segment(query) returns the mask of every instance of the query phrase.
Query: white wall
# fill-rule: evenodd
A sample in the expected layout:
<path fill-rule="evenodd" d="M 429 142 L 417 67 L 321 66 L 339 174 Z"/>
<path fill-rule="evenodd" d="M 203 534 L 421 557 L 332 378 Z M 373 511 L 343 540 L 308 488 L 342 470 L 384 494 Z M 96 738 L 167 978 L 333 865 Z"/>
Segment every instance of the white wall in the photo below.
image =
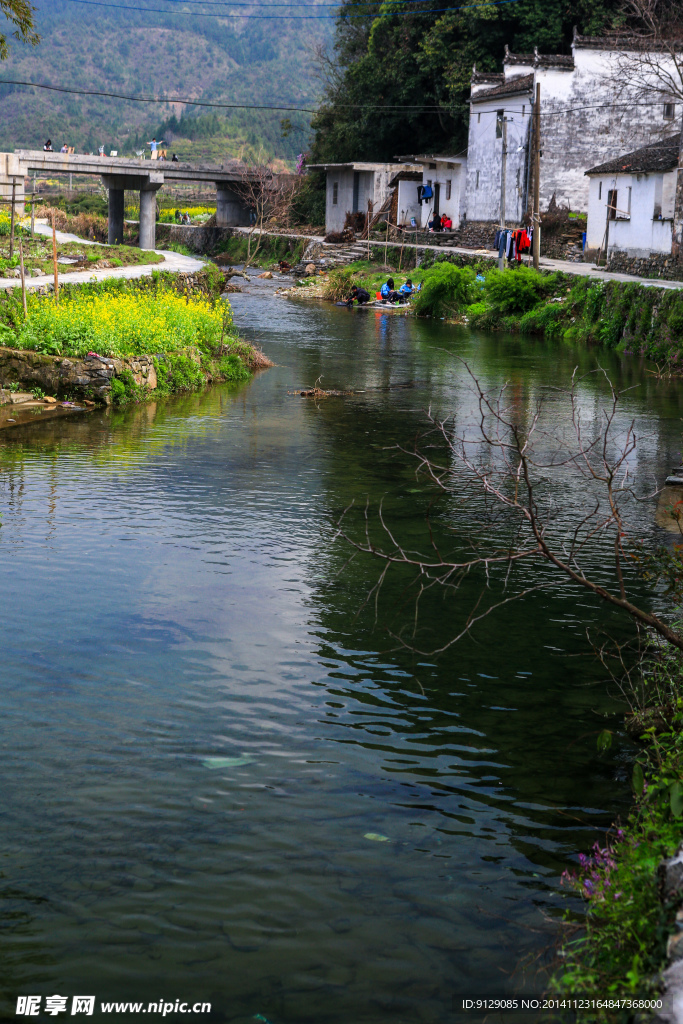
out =
<path fill-rule="evenodd" d="M 351 210 L 353 195 L 353 170 L 344 168 L 335 168 L 327 171 L 326 190 L 326 232 L 339 232 L 343 230 L 346 212 Z M 335 182 L 337 186 L 335 202 Z"/>
<path fill-rule="evenodd" d="M 617 189 L 617 218 L 609 222 L 608 249 L 625 252 L 634 257 L 644 257 L 652 253 L 671 253 L 672 236 L 673 194 L 672 183 L 675 179 L 675 172 L 668 173 L 594 175 L 590 176 L 586 248 L 597 249 L 604 245 L 605 230 L 607 218 L 607 198 L 610 190 Z M 661 205 L 662 217 L 654 220 L 655 202 Z M 630 215 L 627 214 L 629 188 L 631 189 L 630 204 Z"/>
<path fill-rule="evenodd" d="M 568 205 L 574 212 L 588 209 L 589 182 L 584 173 L 587 169 L 644 146 L 678 130 L 682 110 L 680 102 L 675 106 L 675 121 L 664 120 L 662 95 L 639 87 L 617 92 L 609 77 L 614 73 L 617 58 L 613 52 L 574 45 L 574 69 L 538 67 L 534 69 L 513 65 L 505 66 L 506 83 L 521 73 L 532 71 L 541 88 L 541 210 L 546 209 L 554 194 L 559 205 Z M 502 140 L 496 138 L 496 109 L 504 109 L 509 119 L 506 203 L 506 219 L 509 224 L 519 222 L 522 212 L 516 196 L 516 177 L 521 162 L 520 177 L 524 177 L 525 152 L 514 152 L 519 145 L 527 146 L 531 119 L 531 99 L 535 94 L 535 85 L 530 93 L 475 102 L 486 87 L 475 87 L 470 115 L 466 212 L 468 220 L 498 221 L 500 214 L 500 193 Z"/>
<path fill-rule="evenodd" d="M 431 183 L 433 189 L 436 183 L 440 184 L 439 211 L 440 215 L 447 214 L 452 220 L 454 229 L 459 228 L 464 212 L 464 192 L 467 169 L 467 162 L 463 160 L 453 161 L 436 161 L 434 168 L 424 164 L 423 173 L 423 184 Z M 421 204 L 421 226 L 426 227 L 433 215 L 434 203 L 434 198 Z M 449 180 L 451 184 L 450 198 L 447 198 Z"/>
<path fill-rule="evenodd" d="M 417 199 L 417 190 L 420 182 L 413 180 L 399 180 L 398 185 L 397 208 L 398 224 L 409 226 L 413 217 L 414 217 L 418 225 L 420 224 L 420 205 Z"/>
<path fill-rule="evenodd" d="M 503 140 L 496 138 L 497 110 L 504 109 L 507 119 L 506 202 L 506 224 L 515 225 L 521 221 L 526 187 L 526 157 L 531 119 L 531 94 L 524 94 L 504 98 L 497 98 L 471 106 L 470 118 L 465 205 L 467 220 L 499 222 L 501 205 L 501 180 Z"/>
<path fill-rule="evenodd" d="M 368 200 L 373 201 L 373 212 L 377 212 L 389 193 L 389 182 L 399 170 L 405 169 L 405 164 L 355 164 L 355 171 L 353 167 L 328 168 L 326 182 L 326 232 L 342 232 L 347 212 L 360 212 L 366 215 L 368 208 Z M 354 175 L 358 175 L 358 187 L 357 201 L 354 205 Z M 337 203 L 334 203 L 334 182 L 337 182 Z"/>

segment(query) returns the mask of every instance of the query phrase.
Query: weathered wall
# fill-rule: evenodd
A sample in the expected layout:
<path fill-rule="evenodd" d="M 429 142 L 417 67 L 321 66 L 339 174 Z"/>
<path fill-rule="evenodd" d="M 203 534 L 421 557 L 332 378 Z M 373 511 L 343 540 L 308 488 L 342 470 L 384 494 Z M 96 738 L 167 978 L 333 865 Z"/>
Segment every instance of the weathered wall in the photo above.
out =
<path fill-rule="evenodd" d="M 518 94 L 478 101 L 477 96 L 496 84 L 474 87 L 470 116 L 466 210 L 468 219 L 499 220 L 502 155 L 502 140 L 496 138 L 496 110 L 503 109 L 508 119 L 508 148 L 506 202 L 508 223 L 518 223 L 521 212 L 516 190 L 518 171 L 522 183 L 531 116 L 531 100 L 538 82 L 541 87 L 541 172 L 540 189 L 541 209 L 546 209 L 554 194 L 559 205 L 565 205 L 576 211 L 586 211 L 588 204 L 588 180 L 584 174 L 587 169 L 639 148 L 676 129 L 677 123 L 664 120 L 661 96 L 657 90 L 630 89 L 619 91 L 609 78 L 614 74 L 618 57 L 613 50 L 577 43 L 573 45 L 574 67 L 550 66 L 553 58 L 542 58 L 525 67 L 513 59 L 504 65 L 505 83 L 522 74 L 534 73 L 532 89 Z"/>
<path fill-rule="evenodd" d="M 604 246 L 608 197 L 610 190 L 617 189 L 617 218 L 609 223 L 609 248 L 627 252 L 634 257 L 647 257 L 651 252 L 671 254 L 675 172 L 663 173 L 591 175 L 590 181 L 587 230 L 587 248 L 598 249 Z M 655 205 L 662 214 L 655 218 Z"/>
<path fill-rule="evenodd" d="M 156 238 L 157 248 L 163 249 L 164 243 L 173 242 L 183 244 L 193 252 L 200 253 L 208 252 L 221 242 L 227 240 L 235 233 L 233 228 L 201 225 L 194 226 L 188 225 L 158 223 L 156 227 Z"/>
<path fill-rule="evenodd" d="M 48 355 L 35 352 L 0 347 L 0 385 L 18 383 L 29 389 L 38 386 L 50 395 L 88 397 L 109 405 L 112 379 L 127 369 L 132 373 L 137 383 L 153 389 L 157 383 L 156 371 L 150 356 L 131 357 L 123 360 L 106 357 L 95 357 L 80 359 Z"/>
<path fill-rule="evenodd" d="M 526 182 L 526 155 L 531 117 L 530 93 L 516 95 L 493 99 L 472 105 L 470 116 L 466 186 L 465 211 L 468 220 L 499 222 L 501 206 L 501 184 L 503 139 L 496 137 L 497 111 L 503 109 L 507 118 L 507 147 L 505 199 L 507 224 L 518 225 L 523 217 Z"/>
<path fill-rule="evenodd" d="M 632 256 L 625 252 L 611 251 L 605 270 L 616 273 L 621 273 L 648 278 L 658 278 L 668 280 L 683 280 L 683 260 L 676 259 L 669 254 L 660 253 L 645 257 Z"/>

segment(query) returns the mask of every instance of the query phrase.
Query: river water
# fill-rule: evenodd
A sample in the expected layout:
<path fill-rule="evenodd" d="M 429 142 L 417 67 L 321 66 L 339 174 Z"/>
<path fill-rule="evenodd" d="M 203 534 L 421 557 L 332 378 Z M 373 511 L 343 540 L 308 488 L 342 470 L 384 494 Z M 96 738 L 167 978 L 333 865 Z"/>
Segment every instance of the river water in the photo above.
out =
<path fill-rule="evenodd" d="M 459 997 L 539 991 L 557 917 L 569 905 L 559 875 L 629 805 L 627 744 L 618 740 L 607 757 L 596 755 L 596 732 L 620 726 L 619 708 L 586 649 L 585 628 L 608 620 L 590 601 L 567 588 L 507 607 L 439 658 L 400 648 L 392 638 L 414 615 L 403 576 L 388 576 L 376 612 L 363 604 L 379 568 L 331 537 L 332 527 L 351 500 L 383 509 L 398 538 L 424 548 L 433 493 L 392 445 L 408 445 L 424 425 L 424 408 L 462 408 L 469 384 L 457 355 L 465 356 L 486 385 L 509 380 L 522 407 L 549 384 L 565 384 L 574 366 L 595 367 L 598 355 L 532 339 L 477 335 L 437 322 L 284 300 L 254 289 L 233 299 L 236 322 L 277 364 L 240 389 L 220 388 L 167 403 L 4 432 L 0 446 L 2 633 L 3 806 L 0 844 L 3 1014 L 12 1018 L 18 994 L 95 994 L 98 1000 L 211 1002 L 211 1021 L 342 1024 L 456 1020 Z M 605 362 L 620 384 L 641 383 L 627 398 L 625 414 L 642 417 L 648 429 L 640 459 L 654 479 L 675 466 L 680 445 L 681 388 L 649 378 L 635 359 Z M 434 594 L 426 604 L 415 646 L 430 651 L 448 640 L 467 592 L 453 599 Z M 322 387 L 364 389 L 364 393 L 315 403 L 287 393 L 322 376 Z M 605 389 L 589 379 L 585 399 L 596 404 Z M 654 533 L 651 505 L 643 510 L 643 533 Z"/>

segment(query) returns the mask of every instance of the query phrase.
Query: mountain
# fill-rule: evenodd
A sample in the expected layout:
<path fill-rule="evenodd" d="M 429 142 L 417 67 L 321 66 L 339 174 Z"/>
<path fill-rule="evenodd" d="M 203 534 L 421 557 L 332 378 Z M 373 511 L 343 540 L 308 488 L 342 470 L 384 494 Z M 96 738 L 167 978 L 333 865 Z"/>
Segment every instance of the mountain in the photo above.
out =
<path fill-rule="evenodd" d="M 71 89 L 160 97 L 172 96 L 218 103 L 315 107 L 321 87 L 315 76 L 314 50 L 331 39 L 333 22 L 319 0 L 297 8 L 276 5 L 270 0 L 249 6 L 191 0 L 123 0 L 84 3 L 77 0 L 42 0 L 35 15 L 40 41 L 35 48 L 11 40 L 9 58 L 0 65 L 0 78 L 45 83 Z M 100 144 L 130 156 L 156 134 L 183 158 L 237 156 L 249 161 L 275 159 L 291 162 L 307 145 L 311 115 L 273 111 L 205 109 L 181 103 L 154 104 L 0 84 L 0 150 L 41 147 L 48 136 L 57 150 L 65 141 L 81 152 L 96 151 Z M 264 19 L 245 17 L 243 12 L 268 14 Z M 290 18 L 291 13 L 310 15 L 305 19 Z"/>

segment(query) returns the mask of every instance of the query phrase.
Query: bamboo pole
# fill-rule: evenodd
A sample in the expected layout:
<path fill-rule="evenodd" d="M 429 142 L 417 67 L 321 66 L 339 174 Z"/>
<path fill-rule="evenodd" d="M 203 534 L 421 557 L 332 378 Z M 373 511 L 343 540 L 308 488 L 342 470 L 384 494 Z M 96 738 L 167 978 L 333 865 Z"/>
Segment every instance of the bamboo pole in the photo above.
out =
<path fill-rule="evenodd" d="M 385 245 L 385 258 L 384 263 L 387 264 L 388 252 L 388 245 L 389 223 L 389 219 L 387 218 L 386 226 Z"/>
<path fill-rule="evenodd" d="M 14 178 L 12 184 L 11 216 L 10 217 L 11 222 L 10 225 L 10 235 L 9 258 L 12 259 L 14 254 L 14 242 L 15 220 L 15 209 L 16 187 L 16 180 Z"/>
<path fill-rule="evenodd" d="M 56 240 L 55 217 L 55 211 L 53 207 L 52 212 L 52 230 L 53 252 L 54 282 L 54 287 L 55 301 L 58 305 L 59 299 L 59 284 L 58 275 L 57 252 Z"/>
<path fill-rule="evenodd" d="M 34 237 L 35 235 L 35 198 L 33 198 L 31 202 L 31 236 Z"/>
<path fill-rule="evenodd" d="M 24 315 L 27 319 L 27 304 L 26 295 L 25 272 L 23 252 L 23 246 L 21 236 L 19 239 L 20 263 L 21 286 L 22 290 L 22 300 Z"/>

